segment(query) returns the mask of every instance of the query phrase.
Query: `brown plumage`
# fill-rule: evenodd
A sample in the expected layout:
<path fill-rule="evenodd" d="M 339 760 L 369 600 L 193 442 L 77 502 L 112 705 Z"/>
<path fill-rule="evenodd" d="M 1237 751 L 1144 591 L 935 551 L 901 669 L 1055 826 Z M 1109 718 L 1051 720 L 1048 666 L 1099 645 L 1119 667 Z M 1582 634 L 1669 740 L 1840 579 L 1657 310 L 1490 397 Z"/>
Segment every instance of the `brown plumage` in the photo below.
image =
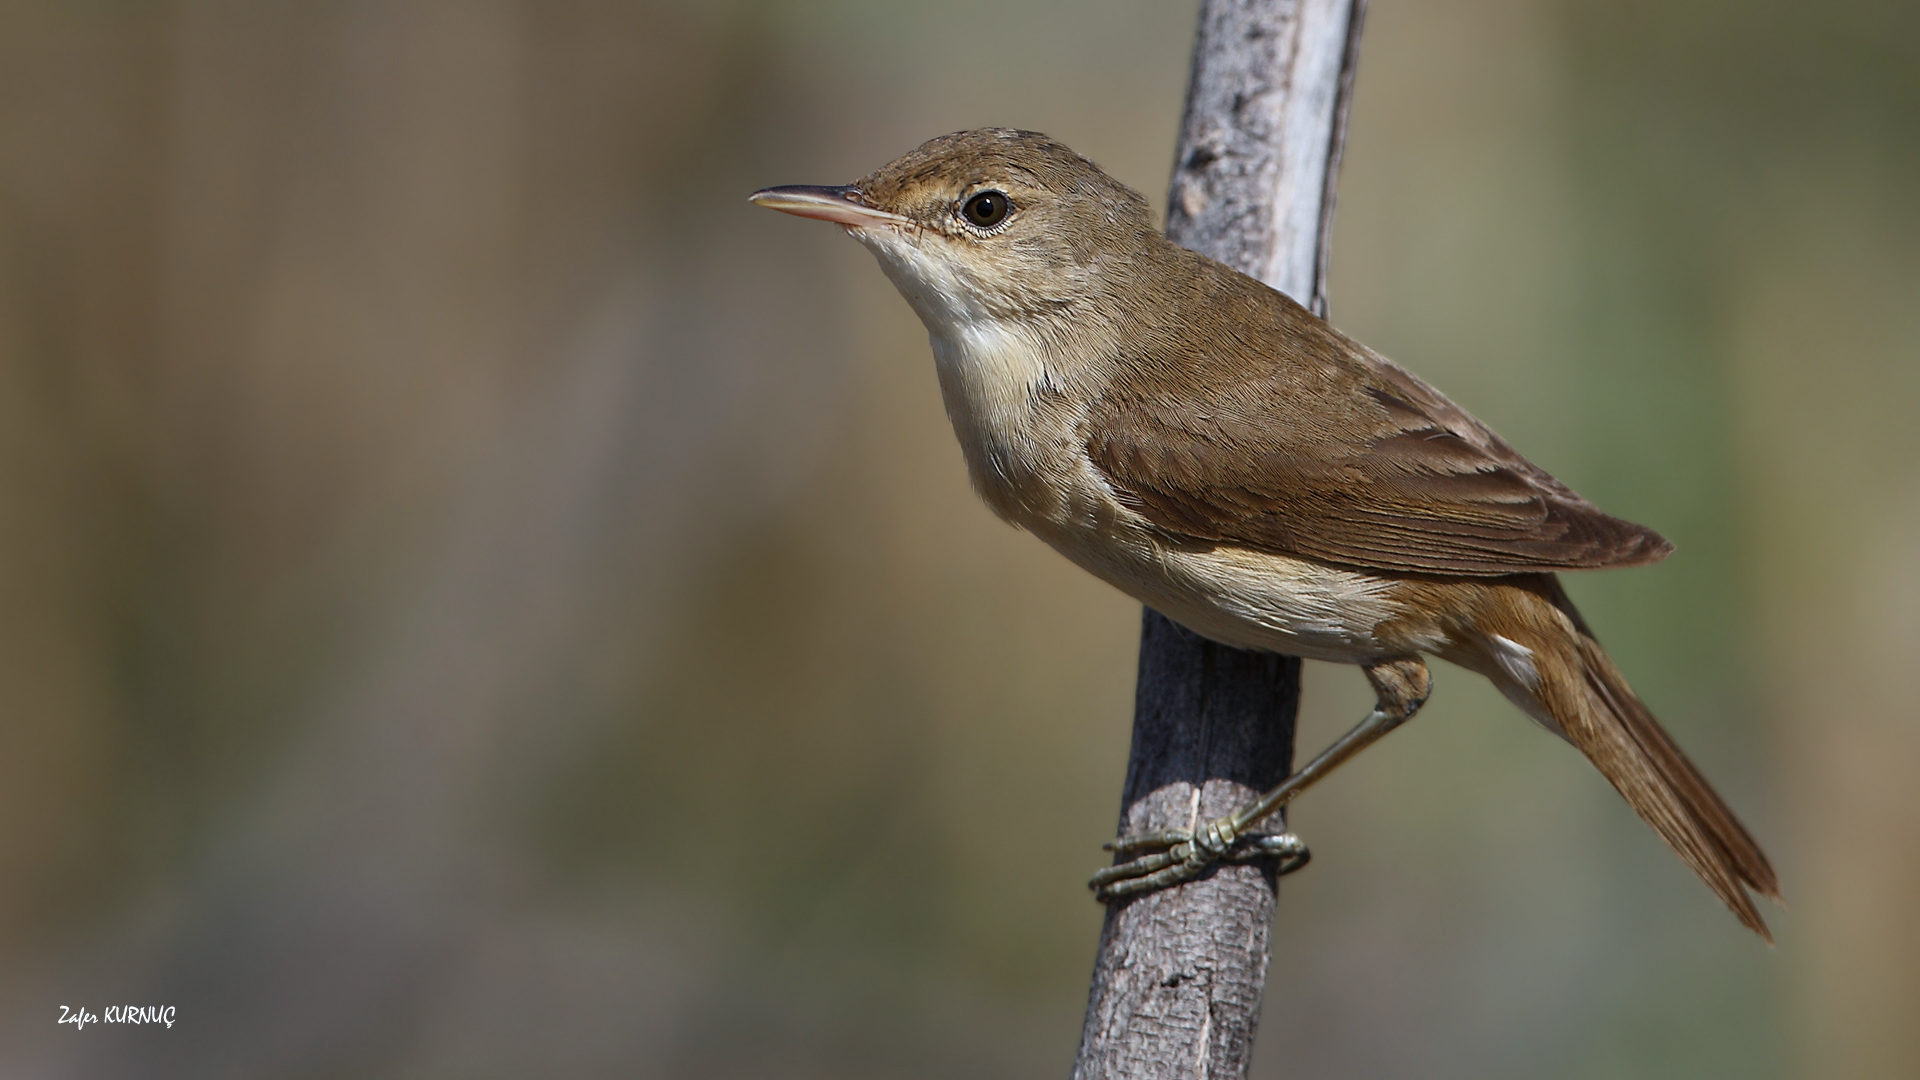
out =
<path fill-rule="evenodd" d="M 1488 677 L 1511 700 L 1580 750 L 1634 809 L 1716 893 L 1743 923 L 1771 943 L 1771 935 L 1743 886 L 1779 901 L 1779 883 L 1767 857 L 1726 805 L 1643 704 L 1594 637 L 1553 574 L 1536 574 L 1481 580 L 1437 579 L 1399 583 L 1411 606 L 1444 611 L 1452 643 L 1437 655 Z M 1495 636 L 1529 649 L 1538 678 L 1530 681 L 1517 676 Z"/>
<path fill-rule="evenodd" d="M 1652 530 L 1608 516 L 1513 450 L 1494 433 L 1421 380 L 1360 345 L 1273 289 L 1200 255 L 1167 245 L 1176 278 L 1193 284 L 1144 314 L 1147 325 L 1172 324 L 1181 332 L 1139 335 L 1122 373 L 1092 405 L 1087 452 L 1126 504 L 1171 533 L 1371 569 L 1473 575 L 1637 565 L 1662 559 L 1673 547 Z"/>
<path fill-rule="evenodd" d="M 1673 546 L 1653 530 L 1607 515 L 1525 458 L 1437 390 L 1334 329 L 1288 297 L 1203 256 L 1173 247 L 1166 256 L 1193 264 L 1180 278 L 1195 284 L 1153 315 L 1184 333 L 1139 335 L 1133 361 L 1091 408 L 1087 452 L 1122 502 L 1174 537 L 1224 543 L 1365 569 L 1492 579 L 1414 579 L 1402 585 L 1402 604 L 1441 624 L 1451 645 L 1437 655 L 1489 677 L 1510 698 L 1572 743 L 1750 929 L 1772 938 L 1742 884 L 1778 900 L 1778 879 L 1757 844 L 1633 692 L 1548 570 L 1640 565 L 1664 559 Z M 1494 633 L 1531 650 L 1540 683 L 1527 686 L 1514 678 L 1487 643 Z M 1403 646 L 1416 653 L 1421 634 L 1407 634 Z M 1231 321 L 1208 317 L 1221 309 L 1238 315 Z"/>
<path fill-rule="evenodd" d="M 1432 686 L 1421 654 L 1436 655 L 1489 677 L 1520 708 L 1575 746 L 1751 929 L 1768 934 L 1746 888 L 1778 899 L 1778 882 L 1762 851 L 1630 689 L 1550 572 L 1653 563 L 1673 549 L 1654 531 L 1607 515 L 1526 459 L 1442 394 L 1261 283 L 1168 241 L 1153 228 L 1145 200 L 1063 145 L 1036 133 L 991 128 L 939 137 L 847 188 L 768 188 L 753 199 L 776 209 L 839 223 L 869 248 L 928 328 L 944 399 L 976 488 L 998 514 L 1035 534 L 1086 569 L 1201 634 L 1229 644 L 1361 665 L 1379 695 L 1375 713 L 1254 806 L 1193 832 L 1126 839 L 1119 851 L 1167 849 L 1102 872 L 1093 883 L 1103 897 L 1120 897 L 1192 878 L 1212 861 L 1246 853 L 1246 828 L 1416 712 Z"/>

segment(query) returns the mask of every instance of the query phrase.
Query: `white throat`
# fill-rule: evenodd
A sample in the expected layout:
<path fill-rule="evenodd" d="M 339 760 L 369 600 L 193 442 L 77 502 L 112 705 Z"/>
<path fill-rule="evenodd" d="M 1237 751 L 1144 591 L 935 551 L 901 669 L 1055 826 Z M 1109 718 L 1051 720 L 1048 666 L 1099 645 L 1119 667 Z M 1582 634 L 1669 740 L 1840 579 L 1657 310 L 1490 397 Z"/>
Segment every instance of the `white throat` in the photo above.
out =
<path fill-rule="evenodd" d="M 1041 435 L 1036 429 L 1038 404 L 1058 383 L 1059 371 L 1050 363 L 1044 339 L 1029 322 L 992 313 L 962 265 L 926 252 L 914 238 L 894 228 L 849 229 L 875 254 L 883 270 L 926 325 L 946 408 L 966 456 L 976 486 L 999 511 L 1008 486 L 1018 487 L 1033 469 Z"/>

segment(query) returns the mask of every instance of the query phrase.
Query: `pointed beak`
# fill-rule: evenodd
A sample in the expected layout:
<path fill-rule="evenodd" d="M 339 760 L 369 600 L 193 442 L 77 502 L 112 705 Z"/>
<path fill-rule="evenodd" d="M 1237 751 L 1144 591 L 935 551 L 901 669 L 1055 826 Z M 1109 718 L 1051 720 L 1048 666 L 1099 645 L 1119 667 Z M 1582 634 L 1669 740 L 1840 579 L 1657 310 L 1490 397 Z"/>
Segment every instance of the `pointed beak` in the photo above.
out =
<path fill-rule="evenodd" d="M 755 204 L 799 216 L 829 221 L 852 227 L 907 224 L 909 219 L 869 206 L 857 188 L 843 187 L 791 185 L 763 189 L 748 197 Z"/>

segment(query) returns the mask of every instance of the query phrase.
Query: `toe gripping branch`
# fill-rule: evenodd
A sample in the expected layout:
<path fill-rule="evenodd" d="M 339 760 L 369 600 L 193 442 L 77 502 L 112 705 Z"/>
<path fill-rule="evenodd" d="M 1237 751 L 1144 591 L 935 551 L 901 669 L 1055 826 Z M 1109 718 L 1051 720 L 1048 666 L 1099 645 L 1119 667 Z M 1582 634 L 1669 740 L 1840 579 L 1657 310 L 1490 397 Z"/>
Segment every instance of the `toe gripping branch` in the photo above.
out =
<path fill-rule="evenodd" d="M 1104 846 L 1123 858 L 1145 850 L 1154 852 L 1101 870 L 1088 882 L 1098 900 L 1109 902 L 1193 880 L 1215 862 L 1248 862 L 1277 857 L 1277 873 L 1288 874 L 1306 865 L 1311 857 L 1306 845 L 1291 833 L 1252 834 L 1247 831 L 1347 760 L 1410 718 L 1423 704 L 1431 685 L 1423 662 L 1415 657 L 1392 660 L 1365 669 L 1380 695 L 1380 703 L 1359 724 L 1252 805 L 1196 830 L 1174 829 L 1125 837 Z"/>
<path fill-rule="evenodd" d="M 1126 837 L 1104 844 L 1105 848 L 1123 857 L 1144 851 L 1153 852 L 1098 871 L 1089 883 L 1097 900 L 1109 903 L 1195 879 L 1217 862 L 1245 863 L 1271 859 L 1276 861 L 1276 874 L 1284 875 L 1305 867 L 1312 856 L 1306 844 L 1290 832 L 1275 834 L 1249 834 L 1242 832 L 1253 822 L 1237 820 L 1241 814 L 1211 821 L 1198 830 L 1174 829 Z"/>

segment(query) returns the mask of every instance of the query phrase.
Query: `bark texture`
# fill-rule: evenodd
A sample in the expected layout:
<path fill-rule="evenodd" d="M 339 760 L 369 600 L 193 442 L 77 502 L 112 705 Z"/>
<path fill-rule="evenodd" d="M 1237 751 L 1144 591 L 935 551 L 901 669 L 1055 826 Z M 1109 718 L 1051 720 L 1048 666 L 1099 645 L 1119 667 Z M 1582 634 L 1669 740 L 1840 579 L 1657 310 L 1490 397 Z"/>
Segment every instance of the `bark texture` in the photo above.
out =
<path fill-rule="evenodd" d="M 1204 0 L 1169 202 L 1168 236 L 1278 287 L 1321 313 L 1334 188 L 1365 0 Z M 1153 1078 L 1238 1078 L 1246 1075 L 1265 982 L 1276 887 L 1271 867 L 1224 865 L 1199 880 L 1113 906 L 1104 923 L 1074 1077 L 1078 1080 Z M 1285 778 L 1291 768 L 1301 662 L 1294 658 L 1236 650 L 1205 640 L 1149 610 L 1144 615 L 1132 748 L 1122 802 L 1120 834 L 1194 825 L 1231 812 Z M 1277 816 L 1262 828 L 1283 829 Z"/>

